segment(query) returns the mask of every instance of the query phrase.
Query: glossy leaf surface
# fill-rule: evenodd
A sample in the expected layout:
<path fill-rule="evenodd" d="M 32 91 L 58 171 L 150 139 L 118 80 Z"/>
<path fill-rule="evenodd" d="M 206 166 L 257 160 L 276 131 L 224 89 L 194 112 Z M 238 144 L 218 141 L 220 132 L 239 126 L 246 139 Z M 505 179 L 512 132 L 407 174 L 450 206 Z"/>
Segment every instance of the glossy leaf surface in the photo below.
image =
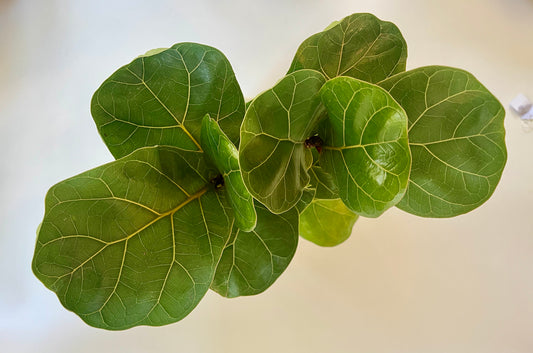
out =
<path fill-rule="evenodd" d="M 338 77 L 327 82 L 321 90 L 321 95 L 329 117 L 323 125 L 323 130 L 320 135 L 324 137 L 323 151 L 320 157 L 320 164 L 333 178 L 337 185 L 339 196 L 348 208 L 360 215 L 368 217 L 376 217 L 392 206 L 399 202 L 406 190 L 409 174 L 411 160 L 407 138 L 407 116 L 403 110 L 386 91 L 379 87 L 350 77 Z"/>
<path fill-rule="evenodd" d="M 239 158 L 242 174 L 245 184 L 252 196 L 268 207 L 274 213 L 278 214 L 286 211 L 295 205 L 301 197 L 303 188 L 307 186 L 310 178 L 308 172 L 313 160 L 311 150 L 304 146 L 304 141 L 310 136 L 317 123 L 325 114 L 320 100 L 319 91 L 325 81 L 324 77 L 319 72 L 312 70 L 302 70 L 286 76 L 271 89 L 263 93 L 254 99 L 247 111 L 241 129 L 241 144 L 239 152 Z"/>
<path fill-rule="evenodd" d="M 57 294 L 62 304 L 92 326 L 109 329 L 124 329 L 139 325 L 163 325 L 180 320 L 193 309 L 208 290 L 223 249 L 230 235 L 232 218 L 223 196 L 209 182 L 210 171 L 206 167 L 201 153 L 184 151 L 176 148 L 152 147 L 138 150 L 128 156 L 61 182 L 51 188 L 46 197 L 45 216 L 39 231 L 33 262 L 33 272 L 46 286 Z"/>
<path fill-rule="evenodd" d="M 359 216 L 346 207 L 342 200 L 338 199 L 314 199 L 308 207 L 303 212 L 300 216 L 300 235 L 304 238 L 320 246 L 335 246 L 345 241 L 351 234 L 353 226 Z"/>
<path fill-rule="evenodd" d="M 216 120 L 234 144 L 238 143 L 240 125 L 245 112 L 244 99 L 230 64 L 224 55 L 214 48 L 194 43 L 181 43 L 165 50 L 157 50 L 150 54 L 138 57 L 129 64 L 120 68 L 105 81 L 94 94 L 91 105 L 91 112 L 101 135 L 113 155 L 117 158 L 127 155 L 138 148 L 157 145 L 168 145 L 190 150 L 200 150 L 199 139 L 202 119 L 206 113 Z"/>
<path fill-rule="evenodd" d="M 402 106 L 408 114 L 409 122 L 409 140 L 413 161 L 408 190 L 404 198 L 397 206 L 401 209 L 419 216 L 432 217 L 450 217 L 465 213 L 479 206 L 491 196 L 501 176 L 507 157 L 504 138 L 505 133 L 503 124 L 505 112 L 498 100 L 471 74 L 463 70 L 447 67 L 431 66 L 417 69 L 395 76 L 381 83 Z"/>
<path fill-rule="evenodd" d="M 232 237 L 224 251 L 216 272 L 215 278 L 211 286 L 213 290 L 226 297 L 233 297 L 258 294 L 271 286 L 274 282 L 288 266 L 296 250 L 298 239 L 298 213 L 295 208 L 278 215 L 273 214 L 265 207 L 257 203 L 257 226 L 252 232 L 245 232 L 234 227 Z"/>
<path fill-rule="evenodd" d="M 348 76 L 374 83 L 378 82 L 390 76 L 405 70 L 407 54 L 407 46 L 399 30 L 394 24 L 380 20 L 370 13 L 357 13 L 349 16 L 338 22 L 334 23 L 325 30 L 310 37 L 304 41 L 298 49 L 290 68 L 289 73 L 302 69 L 313 69 L 322 72 L 328 79 L 340 76 Z"/>
<path fill-rule="evenodd" d="M 206 115 L 203 120 L 201 134 L 201 146 L 209 160 L 214 164 L 224 180 L 224 188 L 228 201 L 232 207 L 237 227 L 246 232 L 253 230 L 256 224 L 257 217 L 252 197 L 246 188 L 243 182 L 239 166 L 237 149 L 220 128 L 217 122 Z"/>

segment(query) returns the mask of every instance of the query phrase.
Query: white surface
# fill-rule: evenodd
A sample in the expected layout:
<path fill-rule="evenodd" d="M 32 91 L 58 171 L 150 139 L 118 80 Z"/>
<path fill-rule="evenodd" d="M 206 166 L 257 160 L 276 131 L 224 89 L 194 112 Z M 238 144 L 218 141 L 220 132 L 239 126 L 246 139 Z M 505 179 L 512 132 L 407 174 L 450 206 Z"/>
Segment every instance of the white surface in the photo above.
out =
<path fill-rule="evenodd" d="M 353 12 L 370 12 L 399 26 L 409 46 L 408 68 L 436 64 L 460 67 L 470 71 L 506 105 L 520 92 L 533 97 L 533 45 L 533 2 L 529 0 L 459 0 L 437 1 L 354 0 L 332 1 L 304 0 L 89 1 L 59 0 L 37 1 L 0 0 L 0 148 L 2 152 L 0 246 L 0 351 L 5 352 L 307 352 L 389 352 L 520 353 L 533 352 L 533 162 L 533 135 L 523 133 L 518 119 L 506 119 L 508 164 L 494 196 L 482 207 L 466 215 L 447 220 L 421 219 L 394 209 L 378 219 L 362 219 L 356 223 L 352 237 L 339 247 L 324 250 L 303 240 L 290 267 L 272 288 L 260 296 L 227 300 L 211 292 L 188 317 L 179 323 L 159 328 L 140 327 L 122 332 L 109 332 L 88 327 L 73 314 L 63 309 L 54 294 L 41 285 L 31 273 L 30 265 L 35 239 L 35 230 L 42 217 L 44 195 L 51 184 L 111 160 L 89 114 L 91 93 L 116 69 L 150 48 L 164 47 L 180 41 L 194 41 L 215 46 L 228 56 L 246 96 L 251 97 L 270 86 L 284 74 L 298 45 L 309 35 Z"/>

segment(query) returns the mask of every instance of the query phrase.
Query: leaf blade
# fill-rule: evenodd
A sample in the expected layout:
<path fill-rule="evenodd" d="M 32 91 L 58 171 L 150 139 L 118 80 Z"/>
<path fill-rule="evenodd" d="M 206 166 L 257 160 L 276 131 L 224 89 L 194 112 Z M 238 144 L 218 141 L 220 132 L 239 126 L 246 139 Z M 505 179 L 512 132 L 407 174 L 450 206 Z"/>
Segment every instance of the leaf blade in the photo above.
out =
<path fill-rule="evenodd" d="M 373 83 L 377 83 L 390 76 L 405 70 L 407 55 L 407 45 L 398 28 L 392 23 L 380 20 L 372 14 L 364 13 L 357 13 L 346 17 L 337 23 L 333 23 L 325 30 L 306 39 L 299 47 L 288 72 L 291 73 L 301 69 L 312 69 L 322 72 L 329 79 L 340 76 L 349 76 Z"/>
<path fill-rule="evenodd" d="M 196 306 L 207 290 L 214 275 L 215 268 L 230 231 L 231 218 L 228 214 L 224 199 L 206 182 L 210 170 L 198 163 L 201 153 L 184 151 L 174 148 L 153 147 L 141 149 L 124 158 L 81 174 L 55 185 L 47 195 L 45 216 L 40 229 L 32 266 L 34 273 L 47 287 L 56 292 L 62 304 L 92 326 L 114 330 L 124 329 L 139 325 L 163 325 L 180 320 Z"/>
<path fill-rule="evenodd" d="M 238 143 L 240 124 L 244 115 L 244 99 L 230 64 L 222 53 L 214 48 L 194 43 L 179 43 L 166 50 L 155 50 L 154 54 L 141 56 L 116 71 L 99 87 L 93 96 L 91 104 L 91 112 L 102 138 L 115 158 L 123 157 L 138 148 L 157 145 L 169 145 L 188 150 L 201 150 L 199 142 L 201 121 L 206 112 L 215 118 L 234 143 Z"/>
<path fill-rule="evenodd" d="M 287 267 L 292 259 L 296 250 L 298 241 L 298 213 L 295 208 L 281 214 L 276 215 L 272 213 L 264 206 L 257 204 L 256 208 L 258 219 L 256 228 L 249 233 L 238 229 L 234 230 L 232 238 L 224 250 L 215 275 L 211 288 L 221 295 L 229 298 L 259 294 L 271 286 Z"/>
<path fill-rule="evenodd" d="M 409 141 L 413 156 L 413 163 L 408 190 L 404 199 L 396 206 L 405 211 L 422 217 L 451 217 L 468 212 L 480 206 L 492 195 L 502 174 L 507 158 L 503 123 L 505 111 L 496 98 L 471 74 L 463 70 L 440 66 L 430 66 L 416 69 L 394 76 L 379 84 L 389 91 L 405 109 L 409 118 Z"/>
<path fill-rule="evenodd" d="M 341 200 L 337 199 L 314 199 L 308 207 L 300 215 L 300 234 L 303 238 L 312 242 L 320 246 L 329 247 L 338 245 L 348 239 L 352 232 L 352 229 L 358 217 L 358 215 L 349 210 Z"/>
<path fill-rule="evenodd" d="M 338 77 L 327 82 L 321 91 L 321 96 L 329 117 L 322 125 L 321 134 L 324 138 L 323 152 L 320 157 L 320 164 L 326 172 L 333 176 L 341 199 L 353 212 L 368 217 L 377 217 L 401 200 L 407 186 L 411 160 L 407 138 L 407 117 L 404 111 L 385 90 L 372 84 L 349 77 Z"/>
<path fill-rule="evenodd" d="M 307 186 L 310 178 L 307 172 L 312 163 L 312 153 L 303 143 L 312 133 L 318 122 L 323 116 L 323 110 L 318 93 L 325 81 L 324 77 L 320 73 L 313 70 L 301 70 L 283 78 L 274 87 L 255 98 L 246 113 L 241 129 L 241 145 L 239 151 L 239 161 L 244 182 L 251 194 L 272 212 L 277 214 L 285 212 L 296 204 L 301 197 L 303 188 Z"/>

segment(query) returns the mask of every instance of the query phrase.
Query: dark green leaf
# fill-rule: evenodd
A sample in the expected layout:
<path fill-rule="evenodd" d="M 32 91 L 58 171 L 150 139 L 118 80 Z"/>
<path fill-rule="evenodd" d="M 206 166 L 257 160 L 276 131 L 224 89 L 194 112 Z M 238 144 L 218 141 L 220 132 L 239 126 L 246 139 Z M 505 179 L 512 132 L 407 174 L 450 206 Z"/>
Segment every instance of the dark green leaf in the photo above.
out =
<path fill-rule="evenodd" d="M 324 138 L 324 144 L 320 162 L 325 171 L 333 176 L 338 188 L 339 195 L 348 208 L 360 215 L 368 217 L 376 217 L 401 200 L 407 186 L 411 161 L 407 137 L 407 117 L 404 111 L 388 93 L 378 86 L 349 77 L 339 77 L 326 82 L 321 91 L 321 96 L 328 113 L 328 119 L 323 125 L 321 134 Z"/>
<path fill-rule="evenodd" d="M 257 294 L 270 287 L 286 268 L 290 262 L 296 250 L 298 238 L 298 213 L 295 208 L 278 215 L 273 214 L 263 206 L 257 204 L 257 227 L 251 232 L 245 232 L 234 227 L 232 238 L 224 250 L 223 254 L 217 269 L 211 288 L 223 296 L 232 297 Z"/>
<path fill-rule="evenodd" d="M 231 213 L 223 198 L 208 181 L 211 172 L 205 167 L 202 154 L 169 147 L 152 147 L 138 150 L 128 156 L 61 182 L 50 189 L 46 197 L 45 216 L 39 232 L 32 266 L 35 274 L 47 287 L 55 292 L 64 306 L 77 314 L 90 325 L 108 329 L 124 329 L 138 325 L 162 325 L 178 321 L 189 313 L 206 293 L 213 278 L 216 267 L 231 230 Z"/>
<path fill-rule="evenodd" d="M 340 199 L 314 199 L 311 203 L 300 216 L 300 235 L 304 238 L 320 246 L 335 246 L 345 241 L 351 234 L 353 226 L 357 219 L 358 215 L 349 210 Z"/>
<path fill-rule="evenodd" d="M 312 36 L 304 41 L 299 48 L 292 63 L 289 73 L 302 69 L 312 69 L 322 72 L 328 79 L 340 76 L 348 76 L 374 83 L 378 82 L 390 76 L 405 70 L 407 54 L 407 46 L 398 28 L 393 23 L 381 21 L 372 14 L 364 13 L 349 15 L 338 23 L 334 23 L 325 30 Z"/>
<path fill-rule="evenodd" d="M 168 145 L 190 150 L 200 150 L 199 142 L 201 122 L 204 115 L 208 114 L 215 119 L 234 144 L 238 143 L 240 125 L 245 112 L 244 99 L 230 64 L 221 52 L 211 47 L 193 43 L 181 43 L 165 50 L 159 49 L 137 58 L 111 75 L 94 94 L 91 105 L 91 112 L 102 137 L 113 155 L 117 158 L 127 155 L 138 148 L 157 145 Z"/>
<path fill-rule="evenodd" d="M 257 219 L 252 196 L 250 195 L 243 182 L 239 166 L 238 157 L 238 152 L 233 144 L 220 128 L 216 121 L 206 115 L 203 120 L 201 134 L 201 146 L 211 162 L 213 162 L 217 169 L 224 179 L 224 188 L 229 202 L 233 209 L 237 227 L 244 231 L 248 232 L 254 229 Z"/>
<path fill-rule="evenodd" d="M 404 198 L 397 206 L 407 212 L 426 217 L 451 217 L 468 212 L 484 203 L 493 193 L 500 179 L 507 157 L 505 142 L 504 120 L 505 112 L 501 104 L 472 74 L 462 70 L 448 67 L 430 66 L 409 71 L 395 76 L 381 83 L 402 106 L 408 114 L 409 122 L 409 142 L 413 160 L 408 190 Z"/>
<path fill-rule="evenodd" d="M 303 188 L 307 186 L 309 182 L 308 170 L 311 166 L 313 157 L 310 149 L 304 146 L 304 141 L 310 136 L 317 123 L 324 116 L 324 110 L 318 93 L 325 81 L 324 77 L 319 72 L 312 70 L 301 70 L 285 77 L 272 88 L 254 99 L 247 111 L 241 129 L 241 144 L 239 152 L 240 165 L 245 184 L 252 195 L 276 214 L 284 212 L 294 206 L 301 197 Z"/>

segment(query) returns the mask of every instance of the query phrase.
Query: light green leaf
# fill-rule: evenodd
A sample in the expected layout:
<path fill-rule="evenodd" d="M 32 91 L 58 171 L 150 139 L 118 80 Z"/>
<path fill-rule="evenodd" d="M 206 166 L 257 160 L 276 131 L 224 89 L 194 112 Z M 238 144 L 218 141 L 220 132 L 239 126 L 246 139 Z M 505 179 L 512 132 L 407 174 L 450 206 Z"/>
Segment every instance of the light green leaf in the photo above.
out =
<path fill-rule="evenodd" d="M 323 130 L 320 134 L 324 139 L 323 151 L 320 157 L 320 164 L 326 172 L 332 175 L 337 185 L 340 198 L 353 212 L 368 217 L 376 217 L 401 200 L 407 186 L 411 160 L 407 137 L 407 117 L 404 111 L 388 93 L 378 86 L 349 77 L 339 77 L 326 82 L 321 91 L 321 96 L 328 113 L 329 118 L 323 125 Z"/>
<path fill-rule="evenodd" d="M 378 82 L 390 76 L 405 70 L 407 54 L 407 45 L 399 30 L 394 24 L 380 20 L 371 14 L 365 13 L 351 14 L 339 22 L 331 25 L 325 30 L 310 37 L 303 42 L 298 49 L 290 68 L 289 73 L 302 69 L 312 69 L 322 72 L 328 79 L 340 76 L 349 76 L 373 83 Z"/>
<path fill-rule="evenodd" d="M 264 206 L 257 204 L 256 208 L 258 218 L 256 228 L 251 232 L 245 232 L 234 227 L 232 237 L 225 249 L 216 271 L 215 278 L 211 286 L 213 290 L 226 297 L 233 297 L 258 294 L 269 288 L 287 267 L 295 252 L 298 240 L 298 213 L 295 208 L 278 215 L 272 214 Z"/>
<path fill-rule="evenodd" d="M 151 51 L 119 69 L 108 78 L 98 89 L 92 98 L 91 111 L 101 136 L 113 155 L 117 158 L 127 155 L 138 148 L 157 145 L 167 145 L 179 147 L 188 150 L 200 150 L 199 140 L 202 117 L 206 114 L 217 120 L 222 129 L 234 144 L 238 144 L 240 126 L 245 109 L 243 96 L 229 62 L 221 52 L 214 48 L 194 43 L 179 43 L 168 49 Z"/>
<path fill-rule="evenodd" d="M 413 160 L 408 190 L 404 198 L 397 206 L 403 210 L 416 215 L 427 217 L 451 217 L 468 212 L 484 203 L 493 193 L 500 179 L 507 157 L 505 142 L 504 120 L 505 112 L 501 104 L 472 74 L 462 70 L 448 67 L 430 66 L 409 71 L 395 76 L 381 83 L 402 106 L 408 114 L 409 124 L 409 142 Z"/>
<path fill-rule="evenodd" d="M 311 203 L 300 216 L 300 235 L 304 238 L 320 246 L 335 246 L 345 241 L 351 234 L 353 226 L 357 219 L 358 215 L 349 210 L 340 199 L 314 199 Z"/>
<path fill-rule="evenodd" d="M 239 166 L 237 149 L 220 128 L 216 121 L 207 115 L 203 118 L 201 134 L 201 146 L 209 159 L 214 164 L 224 180 L 224 188 L 229 202 L 233 209 L 237 227 L 244 231 L 248 232 L 254 229 L 257 218 L 252 197 L 246 188 L 243 182 Z"/>
<path fill-rule="evenodd" d="M 271 212 L 278 214 L 286 211 L 295 205 L 301 197 L 303 188 L 307 186 L 310 178 L 307 171 L 311 166 L 313 158 L 310 149 L 304 146 L 304 141 L 311 136 L 318 122 L 324 115 L 324 109 L 320 101 L 319 90 L 325 82 L 324 77 L 319 72 L 312 70 L 301 70 L 285 77 L 281 80 L 271 89 L 263 93 L 254 99 L 247 111 L 241 129 L 241 144 L 239 152 L 239 157 L 242 174 L 245 184 L 252 196 L 268 207 Z"/>
<path fill-rule="evenodd" d="M 51 188 L 46 197 L 44 220 L 39 232 L 32 267 L 35 274 L 46 286 L 57 294 L 62 304 L 92 326 L 115 330 L 141 325 L 163 325 L 180 320 L 193 309 L 208 290 L 223 249 L 230 235 L 232 216 L 223 196 L 209 181 L 212 172 L 203 164 L 203 154 L 169 147 L 151 147 L 138 150 L 128 156 L 61 182 Z"/>

